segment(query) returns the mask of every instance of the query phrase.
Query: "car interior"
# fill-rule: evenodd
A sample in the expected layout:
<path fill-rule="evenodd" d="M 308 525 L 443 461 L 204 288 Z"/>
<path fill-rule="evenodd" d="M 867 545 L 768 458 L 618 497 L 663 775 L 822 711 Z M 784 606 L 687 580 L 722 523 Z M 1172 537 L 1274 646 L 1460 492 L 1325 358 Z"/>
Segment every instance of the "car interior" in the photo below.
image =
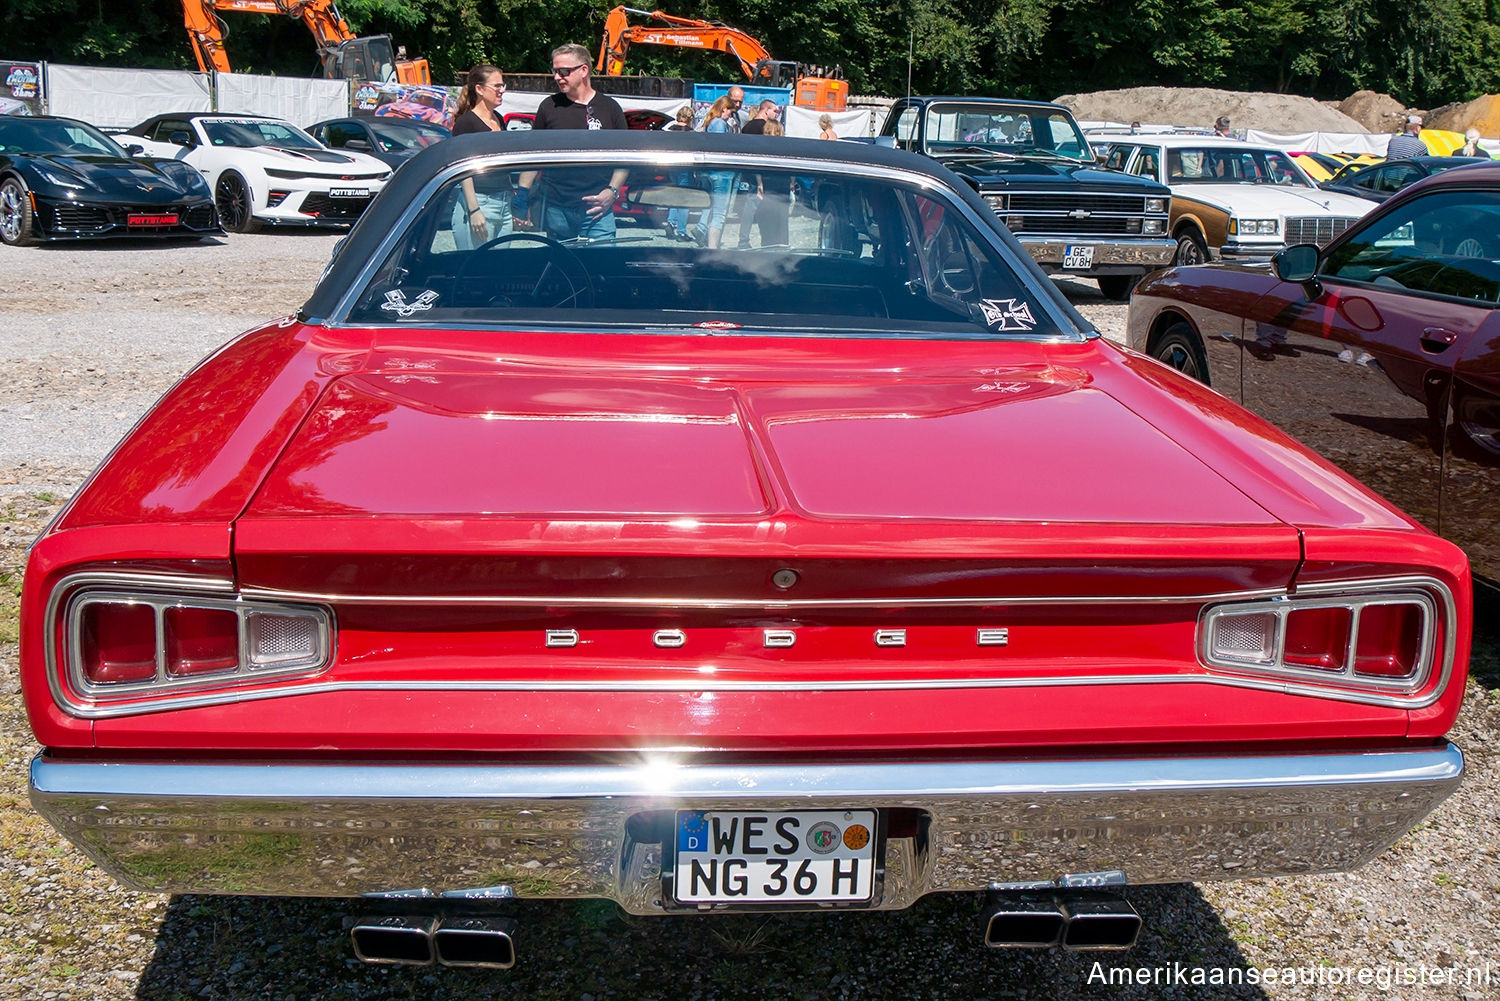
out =
<path fill-rule="evenodd" d="M 641 170 L 623 187 L 613 239 L 589 240 L 537 228 L 513 227 L 470 249 L 460 249 L 452 229 L 460 186 L 456 181 L 431 200 L 358 300 L 349 319 L 356 323 L 513 322 L 520 319 L 577 324 L 684 327 L 721 334 L 745 327 L 787 329 L 859 328 L 878 334 L 988 336 L 999 331 L 1053 333 L 1053 322 L 1028 300 L 1031 294 L 997 249 L 952 206 L 914 188 L 836 174 L 801 176 L 784 170 L 737 175 L 723 217 L 721 247 L 714 249 L 665 235 L 662 225 L 675 210 L 688 231 L 704 228 L 716 209 L 706 173 L 677 172 L 673 180 L 656 170 Z M 759 225 L 740 235 L 751 200 L 758 202 Z M 545 207 L 532 205 L 531 220 L 546 219 Z"/>

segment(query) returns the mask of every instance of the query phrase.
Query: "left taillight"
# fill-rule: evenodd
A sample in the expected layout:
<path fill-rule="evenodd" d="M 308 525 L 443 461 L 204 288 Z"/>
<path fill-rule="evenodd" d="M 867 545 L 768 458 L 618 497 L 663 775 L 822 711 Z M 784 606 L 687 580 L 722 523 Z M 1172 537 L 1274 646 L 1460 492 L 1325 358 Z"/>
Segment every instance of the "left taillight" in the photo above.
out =
<path fill-rule="evenodd" d="M 1215 606 L 1204 611 L 1199 628 L 1200 659 L 1210 668 L 1304 680 L 1315 684 L 1383 692 L 1414 692 L 1423 688 L 1432 673 L 1439 631 L 1439 609 L 1434 597 L 1422 590 L 1402 590 L 1389 592 L 1302 598 L 1285 597 Z"/>
<path fill-rule="evenodd" d="M 334 625 L 329 611 L 320 607 L 222 597 L 84 590 L 73 595 L 63 608 L 63 667 L 73 692 L 92 700 L 169 696 L 182 691 L 245 684 L 322 672 L 330 662 Z"/>

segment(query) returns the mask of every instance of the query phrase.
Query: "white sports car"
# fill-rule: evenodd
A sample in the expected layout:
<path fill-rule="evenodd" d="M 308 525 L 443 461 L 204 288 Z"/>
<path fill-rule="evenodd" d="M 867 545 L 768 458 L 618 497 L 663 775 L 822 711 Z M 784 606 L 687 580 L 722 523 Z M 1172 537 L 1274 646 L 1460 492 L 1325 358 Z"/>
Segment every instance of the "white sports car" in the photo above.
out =
<path fill-rule="evenodd" d="M 234 232 L 252 232 L 265 223 L 300 225 L 350 224 L 357 219 L 391 174 L 391 168 L 374 157 L 351 151 L 332 151 L 287 121 L 269 117 L 197 112 L 158 115 L 131 128 L 118 138 L 122 144 L 140 146 L 148 155 L 185 161 L 200 171 L 211 186 L 223 226 Z"/>

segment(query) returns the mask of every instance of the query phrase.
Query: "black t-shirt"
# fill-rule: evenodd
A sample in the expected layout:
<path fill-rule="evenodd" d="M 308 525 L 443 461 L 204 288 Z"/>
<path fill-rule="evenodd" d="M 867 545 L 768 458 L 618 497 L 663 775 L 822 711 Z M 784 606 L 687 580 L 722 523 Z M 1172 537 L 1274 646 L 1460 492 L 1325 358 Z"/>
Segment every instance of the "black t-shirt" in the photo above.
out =
<path fill-rule="evenodd" d="M 762 119 L 756 118 L 745 124 L 742 130 L 742 134 L 764 134 L 764 130 L 766 122 Z"/>
<path fill-rule="evenodd" d="M 495 195 L 508 195 L 513 191 L 509 173 L 504 171 L 491 170 L 474 177 L 474 185 L 476 192 Z M 472 109 L 457 117 L 452 130 L 453 136 L 475 133 L 488 133 L 500 130 L 492 130 Z"/>
<path fill-rule="evenodd" d="M 537 110 L 532 129 L 628 129 L 623 111 L 618 103 L 607 95 L 597 92 L 587 103 L 575 102 L 560 92 L 543 100 Z M 561 172 L 553 171 L 543 172 L 542 181 L 551 197 L 575 201 L 587 195 L 596 195 L 611 183 L 613 170 L 591 171 L 574 168 Z"/>

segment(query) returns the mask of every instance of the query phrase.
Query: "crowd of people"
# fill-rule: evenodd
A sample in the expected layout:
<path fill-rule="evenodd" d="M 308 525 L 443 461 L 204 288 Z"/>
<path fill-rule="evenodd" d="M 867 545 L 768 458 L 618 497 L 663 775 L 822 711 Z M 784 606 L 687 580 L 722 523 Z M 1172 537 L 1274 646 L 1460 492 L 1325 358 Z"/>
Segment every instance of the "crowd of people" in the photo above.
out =
<path fill-rule="evenodd" d="M 601 168 L 597 171 L 570 171 L 560 176 L 534 171 L 522 173 L 514 185 L 507 174 L 465 179 L 453 210 L 452 229 L 458 250 L 475 249 L 513 232 L 540 226 L 551 239 L 606 239 L 615 236 L 614 204 L 626 179 L 626 170 Z M 702 177 L 709 194 L 709 205 L 690 229 L 687 208 L 670 208 L 662 228 L 669 239 L 694 242 L 711 249 L 719 249 L 732 201 L 739 195 L 738 248 L 750 247 L 751 233 L 758 228 L 762 247 L 787 243 L 793 181 L 784 175 L 743 175 L 733 171 L 708 171 Z M 532 123 L 532 130 L 628 128 L 620 103 L 593 88 L 589 51 L 579 44 L 565 44 L 551 51 L 552 75 L 558 90 L 540 103 Z M 708 107 L 697 125 L 692 106 L 683 106 L 666 130 L 772 136 L 783 136 L 782 107 L 767 99 L 751 110 L 744 108 L 745 89 L 733 85 Z M 503 72 L 496 66 L 481 63 L 470 70 L 460 91 L 453 135 L 503 131 L 506 125 L 498 110 L 506 93 Z M 838 139 L 831 116 L 819 116 L 819 139 Z M 672 183 L 686 187 L 699 183 L 691 171 L 675 171 Z M 543 207 L 540 221 L 531 218 L 532 193 Z"/>

